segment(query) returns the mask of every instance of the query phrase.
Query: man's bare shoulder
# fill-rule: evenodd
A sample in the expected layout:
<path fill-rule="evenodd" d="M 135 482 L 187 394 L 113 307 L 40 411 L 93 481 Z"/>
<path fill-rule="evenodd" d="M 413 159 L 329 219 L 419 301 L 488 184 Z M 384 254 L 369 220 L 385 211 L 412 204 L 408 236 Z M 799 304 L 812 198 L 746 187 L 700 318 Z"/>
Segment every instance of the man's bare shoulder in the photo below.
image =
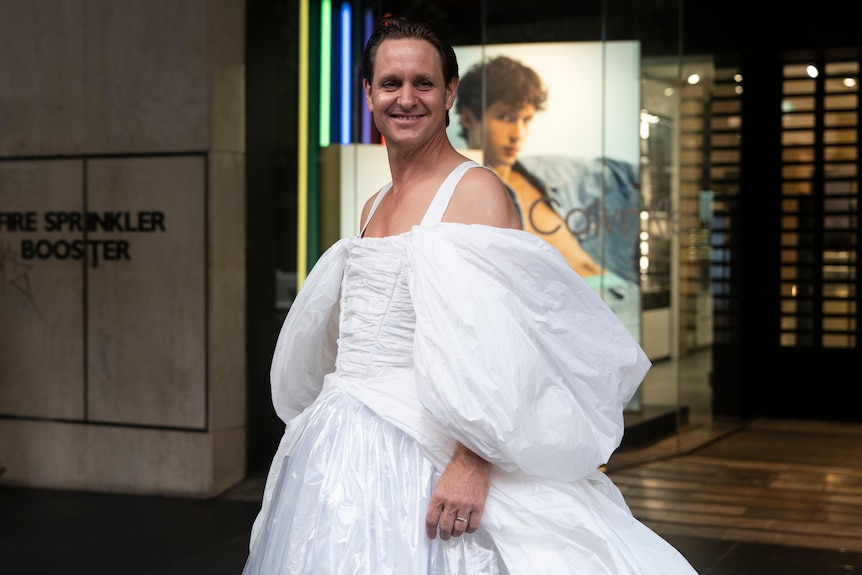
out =
<path fill-rule="evenodd" d="M 458 183 L 443 221 L 470 224 L 478 224 L 506 228 L 520 228 L 520 223 L 515 207 L 509 194 L 499 177 L 491 169 L 481 168 L 475 168 L 467 171 Z"/>
<path fill-rule="evenodd" d="M 378 191 L 368 198 L 363 206 L 360 217 L 360 230 L 366 223 L 366 221 L 370 213 L 371 208 L 380 192 Z"/>

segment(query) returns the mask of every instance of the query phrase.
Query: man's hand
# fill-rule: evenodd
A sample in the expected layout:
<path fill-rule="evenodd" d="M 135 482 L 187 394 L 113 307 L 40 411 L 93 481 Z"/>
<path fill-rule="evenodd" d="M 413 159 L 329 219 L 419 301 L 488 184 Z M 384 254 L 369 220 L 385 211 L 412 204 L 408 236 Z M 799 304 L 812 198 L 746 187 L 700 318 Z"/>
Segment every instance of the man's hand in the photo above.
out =
<path fill-rule="evenodd" d="M 474 533 L 479 527 L 489 491 L 491 464 L 458 442 L 453 458 L 442 474 L 433 492 L 426 517 L 426 532 L 429 538 L 434 539 L 439 531 L 441 539 L 447 540 L 452 536 L 459 536 L 466 532 Z"/>

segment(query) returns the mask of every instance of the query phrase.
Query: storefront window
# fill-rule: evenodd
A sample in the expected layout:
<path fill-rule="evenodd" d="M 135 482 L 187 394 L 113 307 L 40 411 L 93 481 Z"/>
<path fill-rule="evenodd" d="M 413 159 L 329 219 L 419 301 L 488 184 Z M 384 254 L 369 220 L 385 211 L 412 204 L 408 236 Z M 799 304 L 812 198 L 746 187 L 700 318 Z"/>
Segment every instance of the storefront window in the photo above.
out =
<path fill-rule="evenodd" d="M 548 4 L 547 11 L 526 12 L 523 4 L 487 0 L 476 2 L 414 2 L 410 13 L 443 22 L 456 47 L 462 78 L 448 130 L 451 142 L 465 154 L 493 168 L 509 186 L 525 228 L 555 245 L 640 341 L 654 365 L 626 412 L 626 430 L 620 460 L 659 456 L 688 447 L 684 436 L 702 436 L 698 429 L 712 425 L 709 380 L 712 336 L 711 241 L 713 191 L 704 143 L 711 137 L 710 116 L 714 71 L 710 62 L 685 61 L 679 50 L 681 1 L 644 8 L 640 2 L 622 0 Z M 320 14 L 309 19 L 321 32 L 309 34 L 311 53 L 319 55 L 321 66 L 310 65 L 309 118 L 318 120 L 309 143 L 308 207 L 317 218 L 304 248 L 309 264 L 338 237 L 357 232 L 359 211 L 365 200 L 388 180 L 384 147 L 365 110 L 358 74 L 361 49 L 375 22 L 387 12 L 403 9 L 397 2 L 323 2 Z"/>

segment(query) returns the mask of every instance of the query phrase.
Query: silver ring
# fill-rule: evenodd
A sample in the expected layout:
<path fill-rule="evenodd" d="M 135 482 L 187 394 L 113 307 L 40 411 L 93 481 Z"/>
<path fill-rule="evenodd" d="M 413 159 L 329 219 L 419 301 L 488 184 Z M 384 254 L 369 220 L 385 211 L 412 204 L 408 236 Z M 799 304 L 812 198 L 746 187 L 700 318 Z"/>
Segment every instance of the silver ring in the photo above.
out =
<path fill-rule="evenodd" d="M 456 515 L 455 520 L 460 522 L 467 523 L 469 519 L 462 517 L 457 516 Z"/>

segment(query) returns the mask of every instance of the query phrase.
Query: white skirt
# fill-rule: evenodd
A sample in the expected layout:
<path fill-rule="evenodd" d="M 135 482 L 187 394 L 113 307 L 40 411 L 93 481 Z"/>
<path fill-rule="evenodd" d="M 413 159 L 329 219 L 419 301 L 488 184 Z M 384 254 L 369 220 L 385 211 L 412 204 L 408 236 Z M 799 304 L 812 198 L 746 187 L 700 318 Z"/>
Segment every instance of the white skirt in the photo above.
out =
<path fill-rule="evenodd" d="M 507 572 L 489 535 L 484 530 L 443 541 L 438 537 L 431 541 L 425 533 L 424 523 L 430 497 L 439 475 L 416 441 L 346 392 L 340 391 L 328 395 L 312 407 L 298 439 L 288 457 L 284 458 L 271 503 L 261 521 L 259 536 L 251 550 L 243 574 L 278 575 L 503 575 Z"/>

